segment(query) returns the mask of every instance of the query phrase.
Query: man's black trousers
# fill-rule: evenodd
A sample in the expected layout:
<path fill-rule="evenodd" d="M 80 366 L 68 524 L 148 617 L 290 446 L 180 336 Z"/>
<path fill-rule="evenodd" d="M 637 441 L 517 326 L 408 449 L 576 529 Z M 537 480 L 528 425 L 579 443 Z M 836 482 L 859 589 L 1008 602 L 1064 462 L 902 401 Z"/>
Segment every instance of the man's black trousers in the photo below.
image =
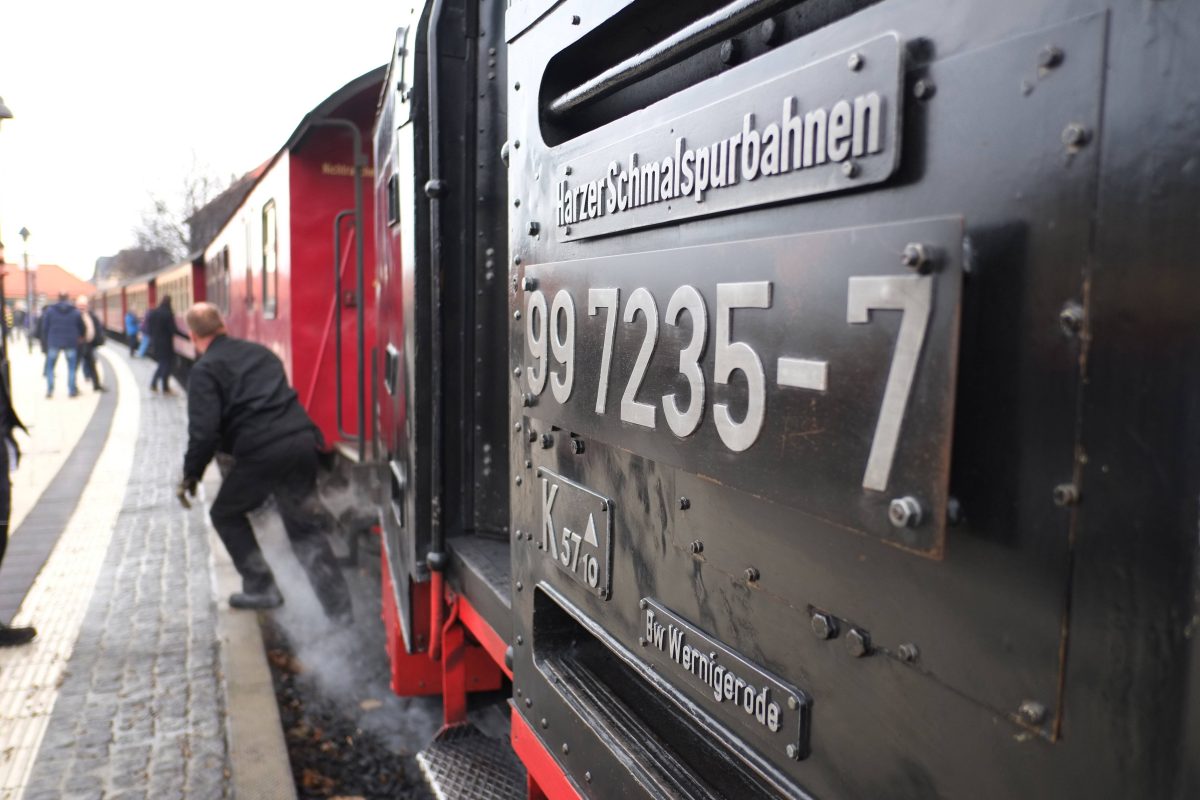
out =
<path fill-rule="evenodd" d="M 210 511 L 212 522 L 243 579 L 244 591 L 251 593 L 265 592 L 274 586 L 274 577 L 261 552 L 247 516 L 273 495 L 292 546 L 327 614 L 333 618 L 351 613 L 351 602 L 348 587 L 326 537 L 331 520 L 316 494 L 317 454 L 315 436 L 310 432 L 290 434 L 253 452 L 237 456 L 233 467 L 225 477 Z"/>

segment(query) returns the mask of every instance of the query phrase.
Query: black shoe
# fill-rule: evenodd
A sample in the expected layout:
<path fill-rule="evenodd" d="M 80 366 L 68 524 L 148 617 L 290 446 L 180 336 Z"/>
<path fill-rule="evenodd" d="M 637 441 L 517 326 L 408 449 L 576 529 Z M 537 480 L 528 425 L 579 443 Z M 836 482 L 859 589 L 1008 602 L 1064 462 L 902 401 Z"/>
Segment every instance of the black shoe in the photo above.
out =
<path fill-rule="evenodd" d="M 33 640 L 36 636 L 37 632 L 35 628 L 31 626 L 23 627 L 11 627 L 0 624 L 0 647 L 17 646 L 26 644 Z"/>
<path fill-rule="evenodd" d="M 108 390 L 102 385 L 98 385 L 96 386 L 95 387 L 95 391 L 99 393 L 105 392 Z"/>
<path fill-rule="evenodd" d="M 285 600 L 276 587 L 272 587 L 262 592 L 251 593 L 247 592 L 240 592 L 232 594 L 229 599 L 229 603 L 232 608 L 243 609 L 272 609 L 281 606 Z"/>

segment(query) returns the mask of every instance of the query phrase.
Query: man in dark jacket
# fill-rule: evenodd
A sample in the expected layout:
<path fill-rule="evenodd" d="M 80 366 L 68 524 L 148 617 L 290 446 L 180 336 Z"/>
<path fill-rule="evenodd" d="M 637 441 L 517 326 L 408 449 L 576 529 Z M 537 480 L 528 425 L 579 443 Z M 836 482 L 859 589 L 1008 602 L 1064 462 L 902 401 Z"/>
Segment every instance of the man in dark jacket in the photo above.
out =
<path fill-rule="evenodd" d="M 325 536 L 326 513 L 316 493 L 318 431 L 289 385 L 281 360 L 265 346 L 227 336 L 219 311 L 210 303 L 196 303 L 185 316 L 199 358 L 191 369 L 188 384 L 189 442 L 177 496 L 187 508 L 208 463 L 217 451 L 232 454 L 235 463 L 224 479 L 210 511 L 211 520 L 243 580 L 243 591 L 232 595 L 229 602 L 234 608 L 273 608 L 284 602 L 246 516 L 274 495 L 292 546 L 329 618 L 348 623 L 352 608 L 348 587 Z"/>
<path fill-rule="evenodd" d="M 10 468 L 15 468 L 21 457 L 14 435 L 16 429 L 26 430 L 11 404 L 8 383 L 5 379 L 8 365 L 4 363 L 0 368 L 0 561 L 2 561 L 7 543 L 11 504 L 11 482 L 9 476 Z M 32 627 L 12 627 L 0 622 L 0 647 L 24 644 L 32 640 L 36 635 L 36 630 Z"/>
<path fill-rule="evenodd" d="M 84 335 L 84 324 L 79 311 L 70 304 L 67 293 L 59 293 L 58 302 L 44 310 L 39 323 L 38 337 L 46 354 L 45 371 L 48 398 L 53 396 L 56 364 L 60 353 L 65 354 L 68 368 L 68 390 L 71 397 L 77 396 L 76 375 L 79 343 Z"/>
<path fill-rule="evenodd" d="M 88 297 L 81 294 L 76 300 L 76 307 L 79 311 L 84 325 L 85 331 L 79 347 L 79 362 L 82 367 L 84 377 L 92 383 L 95 391 L 100 392 L 105 391 L 97 367 L 95 355 L 96 348 L 104 344 L 105 340 L 104 328 L 96 314 L 90 311 Z"/>
<path fill-rule="evenodd" d="M 157 386 L 161 380 L 163 394 L 173 394 L 169 387 L 169 377 L 175 363 L 174 336 L 187 338 L 189 334 L 179 329 L 175 319 L 170 296 L 164 295 L 158 306 L 149 313 L 147 325 L 150 342 L 150 352 L 157 365 L 151 381 L 151 392 L 157 391 Z"/>

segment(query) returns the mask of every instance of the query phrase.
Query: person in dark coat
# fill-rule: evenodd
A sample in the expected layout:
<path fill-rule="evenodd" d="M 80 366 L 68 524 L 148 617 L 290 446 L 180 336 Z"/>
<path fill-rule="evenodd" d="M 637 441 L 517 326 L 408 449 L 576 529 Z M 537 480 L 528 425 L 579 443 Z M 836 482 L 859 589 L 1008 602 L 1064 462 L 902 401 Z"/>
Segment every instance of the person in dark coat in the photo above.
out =
<path fill-rule="evenodd" d="M 96 348 L 104 344 L 105 338 L 103 326 L 96 314 L 90 311 L 88 297 L 81 295 L 76 299 L 76 307 L 80 312 L 84 324 L 85 332 L 79 348 L 79 363 L 82 367 L 84 377 L 92 383 L 95 391 L 100 392 L 105 391 L 97 367 L 95 355 Z"/>
<path fill-rule="evenodd" d="M 218 308 L 208 303 L 198 303 L 189 308 L 186 318 L 198 356 L 188 379 L 189 441 L 177 496 L 186 508 L 210 460 L 218 451 L 233 455 L 234 464 L 224 479 L 210 511 L 210 519 L 243 579 L 243 590 L 228 599 L 234 608 L 275 608 L 284 601 L 259 547 L 247 515 L 274 496 L 290 542 L 329 618 L 340 624 L 348 623 L 353 613 L 349 590 L 325 534 L 331 521 L 316 493 L 320 433 L 290 387 L 281 360 L 264 345 L 227 336 Z"/>
<path fill-rule="evenodd" d="M 175 319 L 170 296 L 165 294 L 157 307 L 149 313 L 147 326 L 150 339 L 150 352 L 157 365 L 151 383 L 151 391 L 155 392 L 160 381 L 163 394 L 173 394 L 169 386 L 169 378 L 175 364 L 174 336 L 187 338 L 188 334 L 179 329 Z"/>
<path fill-rule="evenodd" d="M 7 369 L 0 369 L 0 560 L 2 562 L 8 539 L 8 530 L 11 508 L 11 482 L 9 476 L 10 469 L 15 468 L 19 462 L 20 454 L 14 435 L 15 429 L 26 430 L 11 403 L 8 384 L 4 377 L 7 373 Z M 32 640 L 36 635 L 36 630 L 32 627 L 12 627 L 0 622 L 0 647 L 24 644 Z"/>
<path fill-rule="evenodd" d="M 79 344 L 84 335 L 84 324 L 79 311 L 69 303 L 68 295 L 64 292 L 59 295 L 58 302 L 44 310 L 40 319 L 38 337 L 46 354 L 45 371 L 48 398 L 53 396 L 56 365 L 60 353 L 66 356 L 68 371 L 68 388 L 69 396 L 74 397 L 79 394 L 76 384 L 76 375 Z"/>

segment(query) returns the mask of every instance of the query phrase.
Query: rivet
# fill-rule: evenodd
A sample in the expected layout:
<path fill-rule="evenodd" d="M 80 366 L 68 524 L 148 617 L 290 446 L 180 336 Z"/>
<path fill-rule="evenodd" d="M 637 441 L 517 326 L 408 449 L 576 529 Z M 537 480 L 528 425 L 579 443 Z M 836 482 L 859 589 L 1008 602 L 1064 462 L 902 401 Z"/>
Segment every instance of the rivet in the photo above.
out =
<path fill-rule="evenodd" d="M 788 744 L 786 747 L 786 753 L 789 759 L 796 759 L 798 752 L 797 747 L 793 744 Z"/>
<path fill-rule="evenodd" d="M 513 370 L 513 376 L 519 378 L 521 375 L 522 370 L 521 367 L 515 367 Z M 520 428 L 520 423 L 517 423 L 516 428 L 518 431 Z"/>
<path fill-rule="evenodd" d="M 527 231 L 530 236 L 535 236 L 539 234 L 540 228 L 540 224 L 536 221 L 531 220 L 528 224 Z"/>
<path fill-rule="evenodd" d="M 540 719 L 540 725 L 543 729 L 547 729 L 549 726 L 548 720 L 544 717 Z"/>
<path fill-rule="evenodd" d="M 578 15 L 572 15 L 571 22 L 572 25 L 579 25 L 581 22 L 581 17 Z"/>
<path fill-rule="evenodd" d="M 919 657 L 919 651 L 916 645 L 911 643 L 904 643 L 899 645 L 897 653 L 900 659 L 906 663 L 915 663 Z"/>
<path fill-rule="evenodd" d="M 515 320 L 520 320 L 522 317 L 522 312 L 518 309 L 513 312 L 513 316 Z"/>
<path fill-rule="evenodd" d="M 1068 301 L 1061 309 L 1059 313 L 1059 321 L 1060 327 L 1064 334 L 1068 336 L 1076 336 L 1082 331 L 1083 325 L 1083 311 L 1082 307 L 1079 303 L 1072 301 Z"/>
<path fill-rule="evenodd" d="M 639 609 L 644 610 L 648 609 L 648 601 L 642 598 L 639 602 Z"/>
<path fill-rule="evenodd" d="M 519 475 L 515 477 L 515 484 L 519 486 L 522 485 L 523 481 L 523 477 Z"/>
<path fill-rule="evenodd" d="M 569 176 L 573 174 L 573 169 L 570 165 L 566 165 L 564 168 L 564 173 Z"/>
<path fill-rule="evenodd" d="M 1018 710 L 1018 714 L 1021 720 L 1027 724 L 1035 726 L 1040 725 L 1044 722 L 1046 716 L 1047 710 L 1045 706 L 1038 702 L 1030 700 L 1023 701 Z"/>
<path fill-rule="evenodd" d="M 859 168 L 856 162 L 852 160 L 847 160 L 843 162 L 841 167 L 843 175 L 848 178 L 855 178 L 859 173 Z"/>
<path fill-rule="evenodd" d="M 522 263 L 522 259 L 520 255 L 514 255 L 513 260 L 514 265 L 519 265 Z"/>
<path fill-rule="evenodd" d="M 836 637 L 838 632 L 838 626 L 836 620 L 832 617 L 826 614 L 819 612 L 815 612 L 811 618 L 811 626 L 814 633 L 822 640 L 828 640 Z"/>
<path fill-rule="evenodd" d="M 789 709 L 793 710 L 797 710 L 799 706 L 799 702 L 795 696 L 788 696 L 787 702 Z"/>
<path fill-rule="evenodd" d="M 521 581 L 517 581 L 515 585 L 518 592 L 523 590 L 523 584 Z"/>
<path fill-rule="evenodd" d="M 1090 133 L 1086 127 L 1078 123 L 1070 123 L 1064 129 L 1061 136 L 1062 142 L 1070 148 L 1075 149 L 1079 148 L 1086 144 L 1090 137 Z"/>
<path fill-rule="evenodd" d="M 524 465 L 526 469 L 532 468 L 532 462 L 529 458 L 524 461 Z"/>
<path fill-rule="evenodd" d="M 527 708 L 532 707 L 533 703 L 533 702 L 532 698 L 525 698 L 525 704 Z"/>
<path fill-rule="evenodd" d="M 758 581 L 760 577 L 760 574 L 758 569 L 754 567 L 748 567 L 744 572 L 745 580 L 749 583 L 753 583 Z"/>
<path fill-rule="evenodd" d="M 847 64 L 850 70 L 855 71 L 861 70 L 864 64 L 864 60 L 861 54 L 857 52 L 851 54 L 848 58 Z"/>
<path fill-rule="evenodd" d="M 1054 45 L 1047 45 L 1038 53 L 1038 66 L 1044 69 L 1050 69 L 1056 67 L 1061 64 L 1064 54 L 1062 49 Z"/>
<path fill-rule="evenodd" d="M 936 85 L 929 79 L 923 78 L 918 80 L 914 83 L 913 90 L 914 97 L 920 100 L 926 100 L 932 97 L 936 91 Z"/>
<path fill-rule="evenodd" d="M 553 446 L 554 440 L 552 435 L 548 433 L 543 433 L 540 438 L 540 443 L 542 448 L 547 449 Z"/>
<path fill-rule="evenodd" d="M 524 640 L 522 635 L 518 634 L 516 637 L 516 643 L 519 647 L 519 645 L 523 645 Z"/>
<path fill-rule="evenodd" d="M 681 496 L 678 502 L 680 510 L 688 510 L 691 504 L 690 499 L 685 496 Z"/>
<path fill-rule="evenodd" d="M 961 501 L 956 497 L 952 496 L 947 499 L 947 505 L 946 518 L 949 525 L 954 526 L 961 525 L 965 520 L 965 513 Z"/>
<path fill-rule="evenodd" d="M 520 199 L 518 198 L 513 201 L 513 206 L 519 208 L 521 204 L 521 203 Z M 481 201 L 485 199 L 481 197 Z"/>
<path fill-rule="evenodd" d="M 515 82 L 514 85 L 514 90 L 520 91 L 521 86 L 520 82 Z"/>
<path fill-rule="evenodd" d="M 647 642 L 647 640 L 643 637 L 639 636 L 638 638 L 638 642 L 640 646 L 646 646 Z"/>
<path fill-rule="evenodd" d="M 523 695 L 523 690 L 520 688 L 516 688 L 515 693 L 517 697 L 522 697 Z"/>
<path fill-rule="evenodd" d="M 692 554 L 699 554 L 703 552 L 704 547 L 703 543 L 699 540 L 694 540 L 690 545 L 690 550 Z"/>
<path fill-rule="evenodd" d="M 729 39 L 724 41 L 720 46 L 719 53 L 719 57 L 722 63 L 728 65 L 732 64 L 737 59 L 738 51 L 736 40 Z"/>
<path fill-rule="evenodd" d="M 921 522 L 923 514 L 921 505 L 915 497 L 905 496 L 891 500 L 888 510 L 888 518 L 893 526 L 899 528 L 912 528 L 918 526 Z"/>
<path fill-rule="evenodd" d="M 1078 501 L 1079 497 L 1079 493 L 1077 487 L 1072 483 L 1064 483 L 1053 488 L 1053 497 L 1054 503 L 1058 506 L 1063 507 L 1075 505 Z"/>
<path fill-rule="evenodd" d="M 586 782 L 590 783 L 592 780 L 592 776 L 590 772 L 591 771 L 585 771 L 584 776 L 585 782 Z"/>
<path fill-rule="evenodd" d="M 513 143 L 513 147 L 514 149 L 518 149 L 520 148 L 520 144 L 519 140 L 514 140 Z"/>
<path fill-rule="evenodd" d="M 851 655 L 857 658 L 865 657 L 870 652 L 870 642 L 868 633 L 857 628 L 851 628 L 846 635 L 846 642 L 847 648 Z"/>
<path fill-rule="evenodd" d="M 514 422 L 514 430 L 520 432 L 522 425 L 520 421 Z M 515 370 L 515 375 L 519 376 L 520 372 L 520 367 Z"/>
<path fill-rule="evenodd" d="M 568 743 L 564 742 L 561 747 L 561 750 L 564 755 L 569 754 L 570 750 Z"/>

